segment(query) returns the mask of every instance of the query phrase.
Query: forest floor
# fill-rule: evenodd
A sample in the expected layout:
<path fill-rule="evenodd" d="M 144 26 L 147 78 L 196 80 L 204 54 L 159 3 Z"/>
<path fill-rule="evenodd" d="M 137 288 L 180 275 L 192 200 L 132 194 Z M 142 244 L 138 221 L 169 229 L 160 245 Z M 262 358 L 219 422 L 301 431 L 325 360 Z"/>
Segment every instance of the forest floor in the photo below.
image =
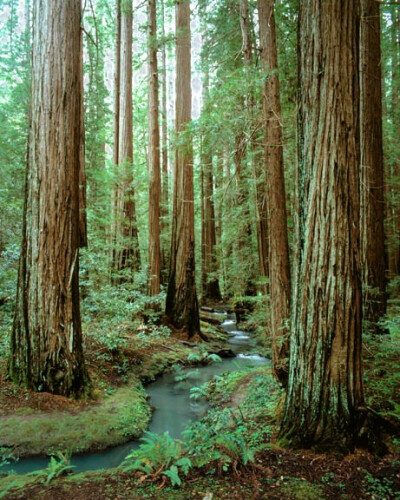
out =
<path fill-rule="evenodd" d="M 284 395 L 274 382 L 267 367 L 232 373 L 208 384 L 201 391 L 210 400 L 211 408 L 198 430 L 200 441 L 193 438 L 197 432 L 192 431 L 192 450 L 186 450 L 186 456 L 205 450 L 211 455 L 207 463 L 189 468 L 186 475 L 179 468 L 180 486 L 172 486 L 171 464 L 179 464 L 178 456 L 167 456 L 159 463 L 151 453 L 146 458 L 149 465 L 149 471 L 116 469 L 68 475 L 68 466 L 54 466 L 34 474 L 0 477 L 0 499 L 52 500 L 129 499 L 202 499 L 206 500 L 233 499 L 376 499 L 400 499 L 400 377 L 399 373 L 400 335 L 398 330 L 395 335 L 386 335 L 381 338 L 368 337 L 364 341 L 364 370 L 367 405 L 384 417 L 385 424 L 381 434 L 388 451 L 381 457 L 360 448 L 345 457 L 329 454 L 318 454 L 310 451 L 282 449 L 276 438 Z M 0 435 L 7 419 L 15 418 L 15 428 L 6 432 L 7 439 L 19 432 L 23 422 L 30 422 L 44 415 L 58 422 L 61 416 L 72 418 L 88 415 L 92 420 L 95 410 L 102 408 L 108 420 L 112 414 L 120 418 L 121 436 L 128 431 L 121 422 L 130 421 L 131 436 L 141 433 L 151 414 L 139 381 L 151 381 L 177 362 L 189 363 L 188 357 L 195 347 L 181 336 L 149 339 L 132 334 L 126 336 L 125 342 L 114 349 L 94 339 L 87 342 L 88 365 L 92 381 L 91 399 L 76 402 L 60 396 L 33 393 L 16 387 L 0 376 Z M 204 331 L 213 341 L 213 353 L 223 348 L 224 336 L 215 329 L 203 324 Z M 126 400 L 132 401 L 132 391 L 126 395 L 127 386 L 131 387 L 135 380 L 133 404 L 126 408 Z M 17 450 L 23 455 L 36 448 L 19 446 Z M 42 449 L 52 450 L 46 435 L 40 435 L 46 442 Z M 85 449 L 95 449 L 99 446 L 87 440 Z M 122 413 L 118 409 L 118 394 Z"/>
<path fill-rule="evenodd" d="M 116 346 L 107 345 L 101 338 L 86 337 L 86 360 L 91 382 L 90 392 L 86 398 L 78 401 L 61 396 L 44 393 L 38 393 L 18 386 L 6 378 L 5 359 L 0 365 L 0 465 L 2 455 L 9 455 L 16 458 L 39 455 L 45 456 L 56 451 L 78 453 L 101 450 L 127 442 L 143 434 L 151 417 L 151 408 L 147 400 L 142 384 L 151 381 L 175 365 L 189 365 L 188 356 L 204 344 L 200 342 L 188 342 L 178 333 L 173 336 L 162 338 L 157 336 L 150 338 L 136 332 L 124 333 L 123 343 Z M 214 327 L 204 324 L 203 331 L 208 336 L 209 342 L 202 352 L 219 352 L 225 347 L 226 335 Z"/>

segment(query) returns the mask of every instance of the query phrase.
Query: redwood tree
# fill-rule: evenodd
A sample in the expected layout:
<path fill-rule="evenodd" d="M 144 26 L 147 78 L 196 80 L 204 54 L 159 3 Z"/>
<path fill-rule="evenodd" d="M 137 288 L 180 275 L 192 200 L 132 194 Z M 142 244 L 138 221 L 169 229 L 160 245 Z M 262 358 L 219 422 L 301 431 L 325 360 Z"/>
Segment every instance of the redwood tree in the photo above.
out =
<path fill-rule="evenodd" d="M 205 130 L 202 135 L 201 168 L 201 194 L 202 202 L 201 206 L 202 238 L 202 303 L 221 301 L 221 295 L 218 276 L 217 274 L 218 268 L 216 250 L 216 228 L 214 198 L 213 161 L 213 156 L 210 141 L 210 134 L 208 130 Z M 209 104 L 209 76 L 208 69 L 206 69 L 203 84 L 203 109 L 207 110 Z M 206 64 L 204 53 L 203 58 Z"/>
<path fill-rule="evenodd" d="M 161 22 L 161 36 L 163 40 L 161 47 L 161 69 L 162 73 L 161 94 L 161 108 L 162 120 L 161 131 L 162 147 L 161 151 L 162 167 L 161 190 L 160 224 L 161 264 L 161 283 L 166 284 L 168 280 L 169 257 L 169 240 L 168 236 L 169 226 L 169 172 L 168 149 L 168 124 L 167 101 L 167 86 L 168 76 L 166 50 L 165 33 L 165 13 L 164 0 L 160 0 Z"/>
<path fill-rule="evenodd" d="M 382 107 L 380 31 L 380 19 L 379 4 L 374 0 L 361 0 L 360 55 L 360 92 L 361 96 L 360 117 L 361 163 L 361 239 L 363 283 L 365 288 L 363 297 L 364 307 L 363 311 L 365 319 L 369 321 L 375 332 L 381 332 L 376 322 L 386 313 L 385 270 L 386 272 L 385 252 L 384 215 L 385 210 L 384 197 L 384 178 L 382 126 Z"/>
<path fill-rule="evenodd" d="M 149 289 L 150 295 L 157 295 L 160 291 L 161 264 L 160 243 L 160 209 L 161 187 L 160 164 L 160 139 L 158 113 L 159 112 L 158 83 L 157 46 L 156 0 L 148 0 L 148 45 L 149 67 L 149 143 L 148 153 L 149 173 L 149 264 L 150 284 Z"/>
<path fill-rule="evenodd" d="M 115 225 L 114 231 L 113 270 L 117 272 L 127 269 L 134 271 L 138 270 L 140 266 L 140 259 L 133 179 L 133 120 L 132 87 L 132 41 L 133 17 L 132 0 L 117 0 L 117 17 L 120 16 L 120 27 L 117 21 L 117 50 L 119 54 L 117 58 L 116 71 L 119 71 L 114 81 L 120 85 L 114 89 L 118 99 L 114 124 L 117 128 L 113 136 L 118 142 L 114 143 L 114 160 L 117 167 L 117 181 L 115 189 L 114 208 Z M 115 281 L 118 282 L 125 279 L 118 276 Z"/>
<path fill-rule="evenodd" d="M 360 162 L 358 129 L 359 125 L 358 30 L 360 19 L 360 1 L 348 0 L 301 0 L 299 16 L 299 84 L 300 92 L 298 122 L 298 190 L 300 212 L 298 216 L 298 240 L 299 248 L 296 266 L 291 333 L 289 382 L 281 434 L 294 445 L 309 447 L 351 449 L 356 441 L 359 429 L 359 411 L 363 404 L 361 360 L 361 300 L 359 218 L 359 184 Z"/>
<path fill-rule="evenodd" d="M 85 231 L 80 213 L 85 207 L 80 204 L 84 199 L 79 187 L 83 180 L 82 83 L 81 5 L 79 1 L 34 0 L 31 113 L 22 244 L 17 291 L 16 310 L 11 339 L 11 356 L 9 362 L 9 373 L 14 380 L 36 391 L 45 391 L 57 394 L 78 396 L 83 392 L 87 377 L 83 355 L 79 300 L 79 245 L 85 243 Z"/>
<path fill-rule="evenodd" d="M 275 28 L 274 5 L 274 0 L 258 0 L 261 59 L 262 68 L 265 73 L 265 80 L 263 92 L 263 110 L 266 183 L 266 201 L 268 214 L 269 250 L 270 304 L 273 369 L 275 375 L 281 382 L 286 383 L 288 367 L 287 362 L 289 348 L 288 337 L 288 324 L 290 316 L 290 301 L 291 295 L 289 253 L 283 159 L 283 146 L 278 68 Z"/>
<path fill-rule="evenodd" d="M 191 47 L 190 24 L 190 2 L 186 0 L 177 0 L 176 5 L 176 111 L 175 124 L 177 139 L 174 178 L 173 213 L 170 271 L 166 303 L 166 313 L 171 324 L 177 328 L 182 329 L 191 337 L 200 331 L 198 302 L 195 283 L 195 254 L 194 219 L 193 162 L 193 155 L 192 144 L 188 129 L 188 125 L 191 119 Z"/>

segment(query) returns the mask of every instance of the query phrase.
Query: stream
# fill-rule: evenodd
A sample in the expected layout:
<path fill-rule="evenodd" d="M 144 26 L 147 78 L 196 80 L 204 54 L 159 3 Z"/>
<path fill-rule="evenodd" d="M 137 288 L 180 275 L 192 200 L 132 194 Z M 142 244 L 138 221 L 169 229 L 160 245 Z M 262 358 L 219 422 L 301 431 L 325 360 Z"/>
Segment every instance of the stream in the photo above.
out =
<path fill-rule="evenodd" d="M 236 357 L 224 359 L 220 362 L 205 366 L 193 366 L 182 369 L 182 373 L 188 374 L 184 381 L 175 381 L 176 373 L 166 373 L 154 382 L 146 386 L 146 391 L 150 398 L 150 403 L 155 409 L 148 430 L 153 433 L 161 434 L 167 431 L 173 438 L 181 438 L 185 426 L 191 421 L 199 420 L 207 412 L 208 404 L 205 400 L 195 401 L 190 399 L 190 389 L 195 386 L 199 386 L 208 381 L 216 375 L 228 371 L 232 371 L 249 366 L 254 367 L 268 364 L 270 360 L 256 354 L 256 342 L 249 333 L 237 329 L 234 315 L 225 313 L 226 318 L 221 325 L 229 335 L 228 346 L 235 353 Z M 75 466 L 74 472 L 78 472 L 115 467 L 121 464 L 130 451 L 139 447 L 140 443 L 140 438 L 104 451 L 71 456 L 71 464 Z M 4 471 L 11 470 L 18 474 L 23 474 L 48 467 L 49 458 L 37 457 L 24 458 L 3 468 Z"/>

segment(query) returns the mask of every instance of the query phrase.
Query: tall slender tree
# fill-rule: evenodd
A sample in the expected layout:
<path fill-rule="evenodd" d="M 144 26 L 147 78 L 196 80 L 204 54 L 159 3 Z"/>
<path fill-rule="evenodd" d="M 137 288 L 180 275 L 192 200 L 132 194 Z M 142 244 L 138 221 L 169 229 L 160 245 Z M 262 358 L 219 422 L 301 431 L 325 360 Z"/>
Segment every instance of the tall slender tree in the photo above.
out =
<path fill-rule="evenodd" d="M 161 140 L 162 144 L 161 155 L 162 164 L 161 189 L 160 227 L 161 247 L 161 280 L 164 285 L 168 281 L 169 255 L 168 240 L 169 224 L 169 172 L 168 149 L 168 115 L 167 102 L 168 98 L 167 85 L 168 77 L 167 58 L 165 24 L 165 11 L 164 0 L 160 0 L 161 14 L 161 36 L 162 40 L 161 47 L 161 68 L 162 73 L 161 92 Z"/>
<path fill-rule="evenodd" d="M 202 303 L 218 301 L 222 299 L 219 285 L 216 249 L 216 228 L 214 198 L 213 161 L 213 154 L 210 142 L 210 134 L 207 128 L 203 132 L 201 146 L 201 194 L 202 202 L 201 206 L 202 236 Z M 209 75 L 206 58 L 208 53 L 204 50 L 202 56 L 203 64 L 205 67 L 203 83 L 203 111 L 206 111 L 210 104 L 209 99 Z"/>
<path fill-rule="evenodd" d="M 289 382 L 281 434 L 294 444 L 304 447 L 351 449 L 356 442 L 360 424 L 359 411 L 363 404 L 363 391 L 361 367 L 361 284 L 359 226 L 359 180 L 360 160 L 358 131 L 359 127 L 358 29 L 360 20 L 360 2 L 352 0 L 301 0 L 299 15 L 299 82 L 300 93 L 298 121 L 299 156 L 298 163 L 298 191 L 300 212 L 298 216 L 298 240 L 299 250 L 297 258 L 291 333 Z"/>
<path fill-rule="evenodd" d="M 256 130 L 258 126 L 256 118 L 259 112 L 259 108 L 262 105 L 256 101 L 253 89 L 249 90 L 246 100 L 246 112 L 250 127 L 249 135 L 250 133 L 251 156 L 253 171 L 253 175 L 255 182 L 255 195 L 257 220 L 256 224 L 258 257 L 259 271 L 262 278 L 269 276 L 268 225 L 266 197 L 266 184 L 265 167 L 262 154 L 257 139 L 258 134 Z M 242 36 L 243 43 L 242 47 L 244 66 L 250 71 L 253 67 L 253 43 L 252 41 L 251 18 L 249 10 L 248 0 L 241 0 L 240 5 L 240 16 Z M 261 288 L 266 294 L 268 290 L 264 282 Z"/>
<path fill-rule="evenodd" d="M 388 166 L 387 200 L 388 210 L 387 224 L 388 232 L 388 264 L 390 278 L 400 274 L 400 198 L 398 189 L 400 177 L 400 154 L 397 148 L 392 153 L 391 161 Z M 397 140 L 400 132 L 400 114 L 399 109 L 400 97 L 400 11 L 398 5 L 391 6 L 390 21 L 391 19 L 390 33 L 391 45 L 390 50 L 391 54 L 390 61 L 390 102 L 389 106 L 390 120 L 392 124 L 392 132 L 391 136 L 392 140 Z"/>
<path fill-rule="evenodd" d="M 160 144 L 159 121 L 158 76 L 157 49 L 157 31 L 156 0 L 148 0 L 148 36 L 149 76 L 149 143 L 148 152 L 149 174 L 149 262 L 150 285 L 149 288 L 150 295 L 157 295 L 160 291 L 161 266 L 160 233 L 160 209 L 161 187 L 160 162 Z"/>
<path fill-rule="evenodd" d="M 283 145 L 278 67 L 275 28 L 274 0 L 258 0 L 261 59 L 263 71 L 265 72 L 265 80 L 263 92 L 263 109 L 266 180 L 267 191 L 266 197 L 269 227 L 269 271 L 270 283 L 271 323 L 273 370 L 278 380 L 285 383 L 287 378 L 289 345 L 288 338 L 289 334 L 288 324 L 290 316 L 290 304 L 291 294 L 289 253 L 283 159 Z"/>
<path fill-rule="evenodd" d="M 192 143 L 187 125 L 191 120 L 191 45 L 190 22 L 190 0 L 177 0 L 176 5 L 176 111 L 175 124 L 177 139 L 174 180 L 173 216 L 171 249 L 170 272 L 166 304 L 166 313 L 172 325 L 184 330 L 190 338 L 200 331 L 199 312 L 195 281 L 195 253 L 194 220 L 193 156 Z"/>
<path fill-rule="evenodd" d="M 119 97 L 119 103 L 117 109 L 119 122 L 118 131 L 115 135 L 116 140 L 118 134 L 118 146 L 114 143 L 114 148 L 118 147 L 118 153 L 114 153 L 114 159 L 118 168 L 115 198 L 115 224 L 113 262 L 113 271 L 118 272 L 127 269 L 134 271 L 138 270 L 140 266 L 140 257 L 133 180 L 133 114 L 132 91 L 132 60 L 133 16 L 132 0 L 118 0 L 121 18 L 119 48 L 120 52 L 119 61 L 120 74 L 116 79 L 120 85 L 115 91 Z M 118 57 L 116 70 L 118 71 Z M 122 278 L 118 277 L 117 282 Z"/>
<path fill-rule="evenodd" d="M 87 377 L 83 355 L 79 300 L 79 246 L 85 242 L 85 229 L 80 223 L 80 213 L 86 208 L 79 203 L 83 200 L 79 187 L 83 180 L 82 81 L 81 5 L 79 1 L 35 0 L 33 4 L 33 38 L 31 114 L 22 245 L 17 291 L 17 303 L 11 339 L 11 354 L 8 371 L 13 379 L 37 391 L 46 391 L 57 394 L 78 396 L 83 393 Z"/>
<path fill-rule="evenodd" d="M 382 331 L 376 323 L 386 313 L 386 289 L 385 285 L 386 277 L 384 218 L 385 207 L 384 198 L 384 175 L 382 135 L 382 108 L 380 31 L 380 19 L 379 4 L 374 0 L 361 0 L 360 53 L 360 94 L 361 98 L 360 115 L 361 169 L 361 238 L 363 283 L 365 287 L 363 297 L 364 306 L 363 310 L 364 318 L 370 322 L 375 332 Z"/>

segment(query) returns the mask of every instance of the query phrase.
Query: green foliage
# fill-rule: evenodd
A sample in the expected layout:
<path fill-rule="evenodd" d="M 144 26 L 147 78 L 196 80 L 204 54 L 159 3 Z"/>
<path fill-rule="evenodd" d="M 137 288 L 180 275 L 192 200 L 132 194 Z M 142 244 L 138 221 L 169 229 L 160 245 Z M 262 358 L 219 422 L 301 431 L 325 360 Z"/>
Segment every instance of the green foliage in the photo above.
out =
<path fill-rule="evenodd" d="M 368 405 L 385 416 L 389 416 L 400 421 L 400 401 L 399 397 L 400 375 L 400 328 L 398 328 L 399 317 L 396 309 L 392 309 L 385 319 L 382 323 L 384 327 L 389 329 L 390 334 L 376 336 L 372 335 L 364 335 L 365 346 L 364 351 L 364 373 L 366 400 Z"/>
<path fill-rule="evenodd" d="M 188 355 L 187 360 L 192 363 L 195 363 L 208 364 L 216 362 L 217 363 L 222 362 L 221 357 L 214 353 L 208 353 L 206 348 L 202 343 L 198 348 L 198 352 L 193 352 Z"/>
<path fill-rule="evenodd" d="M 393 482 L 385 477 L 381 478 L 376 478 L 369 473 L 368 471 L 364 471 L 365 478 L 364 480 L 365 490 L 370 494 L 372 499 L 381 500 L 389 500 L 390 498 L 394 498 L 395 494 L 393 487 L 394 487 Z"/>
<path fill-rule="evenodd" d="M 152 476 L 153 480 L 163 475 L 169 478 L 173 486 L 181 486 L 181 474 L 187 475 L 192 466 L 192 462 L 188 457 L 184 456 L 185 450 L 183 443 L 178 440 L 174 440 L 167 432 L 161 435 L 147 432 L 145 437 L 142 438 L 143 444 L 127 456 L 122 466 L 125 471 L 138 471 L 142 472 L 147 476 Z"/>
<path fill-rule="evenodd" d="M 55 478 L 59 477 L 68 473 L 72 471 L 75 466 L 70 464 L 70 454 L 65 453 L 61 452 L 56 452 L 54 456 L 51 456 L 50 461 L 47 468 L 41 471 L 32 473 L 33 474 L 43 478 L 41 482 L 47 485 Z"/>

